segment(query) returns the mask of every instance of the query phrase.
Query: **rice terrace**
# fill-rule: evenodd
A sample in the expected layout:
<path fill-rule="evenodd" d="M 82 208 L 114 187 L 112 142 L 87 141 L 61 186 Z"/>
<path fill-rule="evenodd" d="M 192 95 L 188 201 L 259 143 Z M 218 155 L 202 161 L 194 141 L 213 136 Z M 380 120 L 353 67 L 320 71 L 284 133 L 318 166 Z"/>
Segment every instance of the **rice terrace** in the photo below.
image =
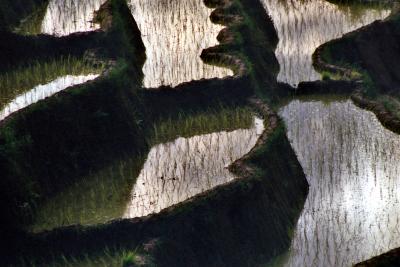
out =
<path fill-rule="evenodd" d="M 1 211 L 0 242 L 0 265 L 22 267 L 54 266 L 155 267 L 400 267 L 400 3 L 396 0 L 0 0 L 0 207 Z"/>

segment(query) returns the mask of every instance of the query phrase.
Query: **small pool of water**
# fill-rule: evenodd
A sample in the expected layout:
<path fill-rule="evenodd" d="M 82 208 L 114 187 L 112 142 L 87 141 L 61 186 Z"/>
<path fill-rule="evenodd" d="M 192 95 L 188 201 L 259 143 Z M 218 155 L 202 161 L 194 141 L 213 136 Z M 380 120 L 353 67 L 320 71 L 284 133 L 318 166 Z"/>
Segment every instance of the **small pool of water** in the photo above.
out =
<path fill-rule="evenodd" d="M 261 0 L 264 6 L 274 23 L 279 38 L 279 42 L 275 52 L 277 58 L 280 64 L 280 71 L 278 75 L 278 80 L 294 86 L 303 81 L 311 81 L 321 79 L 321 75 L 315 71 L 312 65 L 312 55 L 317 47 L 329 41 L 340 37 L 344 34 L 355 30 L 361 27 L 369 24 L 376 20 L 385 18 L 390 14 L 390 10 L 381 8 L 374 9 L 366 7 L 362 5 L 339 6 L 331 3 L 325 0 L 293 0 L 289 1 L 267 0 Z"/>
<path fill-rule="evenodd" d="M 330 267 L 347 267 L 400 246 L 400 150 L 400 137 L 386 129 L 381 125 L 373 113 L 357 108 L 350 100 L 338 102 L 304 101 L 294 100 L 279 112 L 286 122 L 288 137 L 306 174 L 310 189 L 305 205 L 295 230 L 288 260 L 285 266 Z"/>
<path fill-rule="evenodd" d="M 220 78 L 234 74 L 231 70 L 206 64 L 200 58 L 203 49 L 215 46 L 219 43 L 216 38 L 218 34 L 223 28 L 221 25 L 213 24 L 210 19 L 210 15 L 213 10 L 206 7 L 203 0 L 176 0 L 172 1 L 158 0 L 129 0 L 132 13 L 139 27 L 146 50 L 147 59 L 143 68 L 144 74 L 144 86 L 147 88 L 154 88 L 164 85 L 176 86 L 181 83 L 196 80 L 212 78 Z"/>

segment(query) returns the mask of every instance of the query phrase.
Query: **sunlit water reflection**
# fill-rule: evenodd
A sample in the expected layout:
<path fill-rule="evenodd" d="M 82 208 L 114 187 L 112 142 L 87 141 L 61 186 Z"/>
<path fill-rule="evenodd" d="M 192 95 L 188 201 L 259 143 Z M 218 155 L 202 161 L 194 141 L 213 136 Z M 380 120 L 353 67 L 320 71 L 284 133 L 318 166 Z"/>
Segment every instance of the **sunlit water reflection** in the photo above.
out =
<path fill-rule="evenodd" d="M 181 83 L 204 78 L 221 78 L 233 74 L 231 70 L 206 64 L 201 60 L 200 55 L 203 49 L 214 46 L 218 44 L 216 37 L 223 27 L 212 23 L 209 17 L 212 11 L 204 5 L 203 0 L 174 0 L 170 1 L 160 0 L 130 0 L 130 8 L 142 34 L 142 38 L 146 48 L 147 60 L 143 68 L 144 74 L 144 86 L 148 88 L 158 87 L 161 85 L 168 85 L 175 86 Z"/>
<path fill-rule="evenodd" d="M 189 138 L 179 138 L 172 142 L 158 145 L 152 148 L 132 190 L 130 202 L 123 217 L 138 217 L 161 211 L 163 209 L 183 201 L 198 194 L 235 179 L 235 177 L 227 168 L 231 163 L 247 154 L 253 148 L 264 129 L 263 120 L 255 118 L 253 127 L 249 129 L 241 129 L 230 132 L 220 132 L 209 134 L 196 136 Z"/>
<path fill-rule="evenodd" d="M 84 32 L 99 29 L 100 25 L 93 23 L 94 14 L 106 0 L 50 0 L 42 24 L 42 33 L 58 36 L 63 36 L 78 32 Z"/>
<path fill-rule="evenodd" d="M 263 4 L 273 21 L 279 37 L 279 42 L 275 53 L 280 64 L 280 71 L 278 75 L 278 80 L 296 86 L 302 81 L 311 81 L 320 79 L 321 75 L 315 71 L 312 65 L 312 55 L 317 47 L 333 39 L 339 38 L 346 33 L 355 30 L 376 20 L 385 18 L 390 14 L 390 10 L 376 10 L 364 8 L 357 6 L 357 10 L 353 7 L 339 7 L 324 0 L 292 0 L 288 1 L 274 0 L 262 0 Z"/>
<path fill-rule="evenodd" d="M 48 97 L 69 87 L 89 81 L 94 79 L 99 76 L 96 74 L 91 74 L 89 75 L 79 75 L 77 76 L 69 75 L 61 77 L 47 84 L 43 85 L 39 85 L 35 87 L 29 91 L 19 95 L 14 99 L 10 102 L 5 105 L 0 111 L 0 121 L 2 120 L 11 114 L 17 111 Z"/>
<path fill-rule="evenodd" d="M 281 114 L 287 124 L 288 136 L 308 179 L 310 190 L 295 232 L 287 266 L 301 267 L 305 266 L 310 267 L 349 266 L 400 246 L 400 149 L 400 137 L 384 128 L 372 113 L 357 108 L 351 101 L 330 103 L 294 101 L 282 109 Z"/>

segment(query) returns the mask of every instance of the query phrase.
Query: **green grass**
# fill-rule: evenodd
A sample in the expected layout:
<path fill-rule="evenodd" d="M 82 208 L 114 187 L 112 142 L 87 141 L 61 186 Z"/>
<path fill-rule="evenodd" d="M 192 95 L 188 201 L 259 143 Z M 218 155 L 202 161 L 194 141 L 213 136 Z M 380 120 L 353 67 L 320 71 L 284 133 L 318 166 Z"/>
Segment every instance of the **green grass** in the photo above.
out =
<path fill-rule="evenodd" d="M 264 266 L 262 267 L 283 267 L 287 263 L 289 256 L 289 252 L 284 253 L 274 258 L 270 261 Z"/>
<path fill-rule="evenodd" d="M 55 196 L 37 207 L 34 222 L 28 229 L 34 232 L 53 229 L 57 227 L 78 224 L 86 225 L 103 223 L 123 216 L 134 184 L 147 157 L 141 156 L 134 156 L 128 159 L 121 160 L 106 168 L 83 178 Z M 186 137 L 222 131 L 228 131 L 241 128 L 250 128 L 253 122 L 253 112 L 247 107 L 225 107 L 221 105 L 219 109 L 213 110 L 209 109 L 197 114 L 182 113 L 175 119 L 168 119 L 153 125 L 152 133 L 148 137 L 148 143 L 152 145 L 171 141 L 179 136 Z"/>
<path fill-rule="evenodd" d="M 138 156 L 124 161 L 118 161 L 111 166 L 85 177 L 54 197 L 48 200 L 37 208 L 37 212 L 35 217 L 34 224 L 28 229 L 34 232 L 39 232 L 43 230 L 49 230 L 58 227 L 76 224 L 81 224 L 86 225 L 104 223 L 113 219 L 121 218 L 126 208 L 133 185 L 141 169 L 144 162 L 144 157 Z"/>
<path fill-rule="evenodd" d="M 19 34 L 26 35 L 36 35 L 41 33 L 41 28 L 43 19 L 48 6 L 48 3 L 46 2 L 37 7 L 35 11 L 27 17 L 21 21 L 21 22 L 18 27 L 16 27 L 14 31 Z"/>
<path fill-rule="evenodd" d="M 2 0 L 0 3 L 0 29 L 4 29 L 11 30 L 15 26 L 19 24 L 21 20 L 22 20 L 28 16 L 33 13 L 45 3 L 48 1 L 46 0 Z"/>
<path fill-rule="evenodd" d="M 44 267 L 42 266 L 51 267 L 120 267 L 129 267 L 144 266 L 149 267 L 154 266 L 151 257 L 145 254 L 138 251 L 138 249 L 133 250 L 125 249 L 114 249 L 106 248 L 100 252 L 96 252 L 93 254 L 84 254 L 79 257 L 71 257 L 61 256 L 49 263 L 40 263 L 32 261 L 26 260 L 22 260 L 19 266 L 24 267 Z"/>
<path fill-rule="evenodd" d="M 46 84 L 61 76 L 68 75 L 83 75 L 93 73 L 100 73 L 104 67 L 103 65 L 95 66 L 84 60 L 73 57 L 63 57 L 47 62 L 41 62 L 37 61 L 33 63 L 28 67 L 20 68 L 4 73 L 0 74 L 0 108 L 16 97 L 16 96 L 29 90 L 40 84 Z"/>
<path fill-rule="evenodd" d="M 400 98 L 395 96 L 387 95 L 380 95 L 377 97 L 377 101 L 381 103 L 386 109 L 388 111 L 397 118 L 399 118 L 400 120 Z"/>
<path fill-rule="evenodd" d="M 253 122 L 253 114 L 249 107 L 228 107 L 221 104 L 218 109 L 214 109 L 210 108 L 201 112 L 196 114 L 192 114 L 189 112 L 180 112 L 177 117 L 160 121 L 153 124 L 152 134 L 149 136 L 148 140 L 149 144 L 153 145 L 173 140 L 178 137 L 187 137 L 219 131 L 228 131 L 241 128 L 243 129 L 250 128 Z"/>

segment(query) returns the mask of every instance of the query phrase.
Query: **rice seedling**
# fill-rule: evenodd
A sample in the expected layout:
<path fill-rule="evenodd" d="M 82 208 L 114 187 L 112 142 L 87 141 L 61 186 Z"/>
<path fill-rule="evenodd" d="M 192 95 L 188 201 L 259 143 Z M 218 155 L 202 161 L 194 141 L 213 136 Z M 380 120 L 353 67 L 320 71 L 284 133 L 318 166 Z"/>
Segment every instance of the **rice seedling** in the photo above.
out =
<path fill-rule="evenodd" d="M 392 115 L 397 116 L 395 117 L 400 118 L 400 102 L 398 98 L 394 96 L 386 95 L 381 95 L 377 98 L 378 102 L 382 103 L 385 108 L 389 111 L 390 111 Z"/>
<path fill-rule="evenodd" d="M 33 225 L 29 226 L 29 230 L 36 232 L 74 224 L 85 224 L 83 225 L 103 223 L 113 219 L 122 217 L 127 207 L 132 188 L 141 170 L 147 156 L 136 155 L 130 158 L 116 162 L 111 166 L 85 177 L 62 192 L 52 198 L 47 200 L 37 208 Z M 197 114 L 186 114 L 182 113 L 178 114 L 177 118 L 171 118 L 155 124 L 148 138 L 148 143 L 152 145 L 169 141 L 175 139 L 178 135 L 186 137 L 219 131 L 250 128 L 253 122 L 253 114 L 249 108 L 245 107 L 234 108 L 221 106 L 219 109 L 207 110 Z"/>
<path fill-rule="evenodd" d="M 36 262 L 36 260 L 22 260 L 20 266 L 25 267 L 35 267 L 39 266 L 56 267 L 94 267 L 92 266 L 101 267 L 119 267 L 154 266 L 151 257 L 145 254 L 138 251 L 138 249 L 120 249 L 110 248 L 106 247 L 105 249 L 92 253 L 84 253 L 83 255 L 72 257 L 68 257 L 63 255 L 59 256 L 55 259 L 48 263 Z"/>
<path fill-rule="evenodd" d="M 144 159 L 141 155 L 124 161 L 119 161 L 108 167 L 95 173 L 90 174 L 47 201 L 38 207 L 36 212 L 34 224 L 28 228 L 34 232 L 39 232 L 46 229 L 52 229 L 58 227 L 76 224 L 83 224 L 85 225 L 103 223 L 122 216 L 126 208 L 133 184 L 143 164 Z"/>
<path fill-rule="evenodd" d="M 19 34 L 26 35 L 33 35 L 40 34 L 41 32 L 42 21 L 45 15 L 48 3 L 43 3 L 45 4 L 40 5 L 33 13 L 21 21 L 19 25 L 14 31 Z"/>
<path fill-rule="evenodd" d="M 148 143 L 152 145 L 172 140 L 178 137 L 187 137 L 219 131 L 223 130 L 227 131 L 242 128 L 240 129 L 250 128 L 253 121 L 253 114 L 248 107 L 229 107 L 221 105 L 219 106 L 221 107 L 213 109 L 211 108 L 196 114 L 180 112 L 176 118 L 171 118 L 154 123 L 152 131 L 148 139 Z"/>
<path fill-rule="evenodd" d="M 49 62 L 41 62 L 37 61 L 32 63 L 30 66 L 13 70 L 0 74 L 0 108 L 1 108 L 17 96 L 27 91 L 40 84 L 46 84 L 59 77 L 69 74 L 74 75 L 83 74 L 100 73 L 104 66 L 100 65 L 95 67 L 87 61 L 73 57 L 68 56 L 53 60 Z"/>

